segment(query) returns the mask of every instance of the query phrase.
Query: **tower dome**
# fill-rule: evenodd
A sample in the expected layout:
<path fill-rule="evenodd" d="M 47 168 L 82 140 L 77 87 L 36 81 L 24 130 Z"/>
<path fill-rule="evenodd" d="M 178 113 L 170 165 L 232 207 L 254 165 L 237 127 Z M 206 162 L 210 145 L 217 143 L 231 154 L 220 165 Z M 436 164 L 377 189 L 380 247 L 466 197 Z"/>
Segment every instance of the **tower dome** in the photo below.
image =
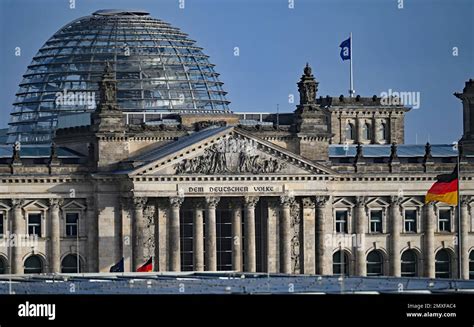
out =
<path fill-rule="evenodd" d="M 107 62 L 110 62 L 115 72 L 117 81 L 117 98 L 120 109 L 127 112 L 229 112 L 228 103 L 222 85 L 214 68 L 200 47 L 184 33 L 167 23 L 149 16 L 147 12 L 139 10 L 113 10 L 98 10 L 91 15 L 74 20 L 59 30 L 39 49 L 23 77 L 13 105 L 9 130 L 9 144 L 18 140 L 24 143 L 40 143 L 49 142 L 56 127 L 59 116 L 79 112 L 93 112 L 99 99 L 98 84 Z"/>

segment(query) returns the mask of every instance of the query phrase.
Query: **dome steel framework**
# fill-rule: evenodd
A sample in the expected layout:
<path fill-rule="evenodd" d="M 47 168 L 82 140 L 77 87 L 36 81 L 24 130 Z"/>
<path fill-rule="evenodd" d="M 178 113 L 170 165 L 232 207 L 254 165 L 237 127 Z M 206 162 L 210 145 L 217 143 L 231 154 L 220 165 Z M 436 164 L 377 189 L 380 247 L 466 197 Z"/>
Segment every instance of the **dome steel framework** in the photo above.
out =
<path fill-rule="evenodd" d="M 142 112 L 224 112 L 229 111 L 228 104 L 218 76 L 208 58 L 185 33 L 167 23 L 151 17 L 145 11 L 101 10 L 89 16 L 80 18 L 64 26 L 43 45 L 31 62 L 19 86 L 11 117 L 8 142 L 39 143 L 49 142 L 57 124 L 58 116 L 79 112 L 90 112 L 95 110 L 95 104 L 98 100 L 98 83 L 107 61 L 111 62 L 115 71 L 117 82 L 117 98 L 120 109 L 127 112 L 137 111 Z"/>

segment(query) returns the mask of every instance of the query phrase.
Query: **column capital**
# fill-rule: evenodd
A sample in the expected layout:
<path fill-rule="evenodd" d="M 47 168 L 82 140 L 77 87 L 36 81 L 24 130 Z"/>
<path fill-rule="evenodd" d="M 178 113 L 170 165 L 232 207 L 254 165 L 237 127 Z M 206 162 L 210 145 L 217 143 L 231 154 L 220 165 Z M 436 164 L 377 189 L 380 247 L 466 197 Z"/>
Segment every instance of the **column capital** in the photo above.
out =
<path fill-rule="evenodd" d="M 120 200 L 120 204 L 121 210 L 128 210 L 130 208 L 131 204 L 131 199 L 127 197 L 121 197 Z"/>
<path fill-rule="evenodd" d="M 231 200 L 229 202 L 229 207 L 232 209 L 241 209 L 242 205 L 242 200 L 240 198 L 234 197 L 236 198 L 230 198 Z"/>
<path fill-rule="evenodd" d="M 16 209 L 21 209 L 25 202 L 23 199 L 12 199 L 11 202 L 13 208 Z"/>
<path fill-rule="evenodd" d="M 254 209 L 257 204 L 259 200 L 259 197 L 255 196 L 245 196 L 244 199 L 244 203 L 245 207 Z"/>
<path fill-rule="evenodd" d="M 327 205 L 330 199 L 330 196 L 326 196 L 321 195 L 317 196 L 315 198 L 316 205 L 319 207 L 323 207 Z"/>
<path fill-rule="evenodd" d="M 368 198 L 365 196 L 356 196 L 355 199 L 355 203 L 357 207 L 365 207 L 368 201 Z"/>
<path fill-rule="evenodd" d="M 311 197 L 304 197 L 302 200 L 302 202 L 303 208 L 308 209 L 314 209 L 316 205 L 314 199 Z"/>
<path fill-rule="evenodd" d="M 465 195 L 461 195 L 463 196 L 460 196 L 460 202 L 461 206 L 467 206 L 471 203 L 473 199 L 472 196 Z"/>
<path fill-rule="evenodd" d="M 396 205 L 401 205 L 401 203 L 403 199 L 401 196 L 397 195 L 393 195 L 391 196 L 390 197 L 390 201 L 391 205 L 398 206 Z"/>
<path fill-rule="evenodd" d="M 147 202 L 147 198 L 145 197 L 134 197 L 133 199 L 133 203 L 135 207 L 135 208 L 140 210 L 144 208 Z"/>
<path fill-rule="evenodd" d="M 430 210 L 433 210 L 434 212 L 435 204 L 432 200 L 431 202 L 427 203 L 424 204 L 424 207 Z"/>
<path fill-rule="evenodd" d="M 193 209 L 197 210 L 201 210 L 205 208 L 206 207 L 206 203 L 204 199 L 200 198 L 195 198 L 190 201 L 191 206 L 192 204 Z"/>
<path fill-rule="evenodd" d="M 294 203 L 295 199 L 294 196 L 290 195 L 281 195 L 280 198 L 280 204 L 284 207 L 290 206 Z"/>
<path fill-rule="evenodd" d="M 169 202 L 171 207 L 179 209 L 182 204 L 184 200 L 182 197 L 169 197 Z"/>
<path fill-rule="evenodd" d="M 62 207 L 63 201 L 64 203 L 63 199 L 54 198 L 50 198 L 49 200 L 49 204 L 51 208 L 52 209 L 56 210 L 60 208 L 61 205 Z"/>
<path fill-rule="evenodd" d="M 205 197 L 206 208 L 213 209 L 215 209 L 217 206 L 220 200 L 220 197 L 208 196 L 210 197 Z"/>

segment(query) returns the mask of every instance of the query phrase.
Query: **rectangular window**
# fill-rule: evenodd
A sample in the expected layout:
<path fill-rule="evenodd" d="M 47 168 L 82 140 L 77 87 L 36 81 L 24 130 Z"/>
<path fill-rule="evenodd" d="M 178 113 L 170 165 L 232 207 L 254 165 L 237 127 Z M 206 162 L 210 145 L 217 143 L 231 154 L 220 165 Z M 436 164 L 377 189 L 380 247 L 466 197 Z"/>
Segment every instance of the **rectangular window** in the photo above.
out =
<path fill-rule="evenodd" d="M 348 231 L 348 211 L 346 210 L 336 211 L 336 232 L 339 233 L 347 233 Z"/>
<path fill-rule="evenodd" d="M 381 233 L 382 231 L 382 210 L 371 210 L 370 213 L 370 232 L 373 233 Z"/>
<path fill-rule="evenodd" d="M 28 215 L 28 234 L 31 235 L 36 235 L 41 238 L 41 214 L 39 213 L 31 213 L 29 214 Z"/>
<path fill-rule="evenodd" d="M 416 233 L 417 231 L 417 210 L 405 210 L 405 232 L 408 233 Z"/>
<path fill-rule="evenodd" d="M 439 218 L 438 220 L 439 224 L 439 232 L 451 232 L 451 210 L 449 209 L 440 209 L 438 214 Z"/>
<path fill-rule="evenodd" d="M 4 228 L 4 214 L 2 213 L 0 213 L 0 236 L 1 238 L 4 234 L 5 233 Z"/>
<path fill-rule="evenodd" d="M 66 236 L 77 236 L 78 234 L 78 224 L 79 214 L 77 213 L 66 213 Z"/>

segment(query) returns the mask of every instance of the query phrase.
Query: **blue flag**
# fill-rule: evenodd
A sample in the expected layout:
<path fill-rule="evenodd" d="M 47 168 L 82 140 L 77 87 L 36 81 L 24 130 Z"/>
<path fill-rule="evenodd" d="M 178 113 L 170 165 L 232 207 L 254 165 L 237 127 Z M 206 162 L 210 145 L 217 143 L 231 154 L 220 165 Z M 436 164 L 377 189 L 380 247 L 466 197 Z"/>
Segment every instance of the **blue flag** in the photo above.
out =
<path fill-rule="evenodd" d="M 124 272 L 124 259 L 122 256 L 121 260 L 110 268 L 110 272 Z"/>
<path fill-rule="evenodd" d="M 342 59 L 343 60 L 347 60 L 351 59 L 351 38 L 346 39 L 348 40 L 343 41 L 340 45 L 341 48 L 340 55 Z"/>

